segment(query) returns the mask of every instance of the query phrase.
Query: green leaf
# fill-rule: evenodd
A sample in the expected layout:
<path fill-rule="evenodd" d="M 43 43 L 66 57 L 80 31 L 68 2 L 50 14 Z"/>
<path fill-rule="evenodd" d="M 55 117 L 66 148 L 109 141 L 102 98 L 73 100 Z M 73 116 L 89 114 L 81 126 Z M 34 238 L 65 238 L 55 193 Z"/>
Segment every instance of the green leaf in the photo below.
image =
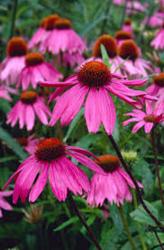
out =
<path fill-rule="evenodd" d="M 17 159 L 15 156 L 8 156 L 6 157 L 0 158 L 0 163 L 4 163 L 10 161 Z"/>
<path fill-rule="evenodd" d="M 1 99 L 0 102 L 0 111 L 1 109 L 4 113 L 8 113 L 11 108 L 11 106 L 9 102 L 7 100 Z"/>
<path fill-rule="evenodd" d="M 111 67 L 111 64 L 109 62 L 109 58 L 106 50 L 104 46 L 104 45 L 101 44 L 100 46 L 101 50 L 101 54 L 103 59 L 104 64 L 105 64 L 109 67 Z"/>
<path fill-rule="evenodd" d="M 66 142 L 71 135 L 74 130 L 78 127 L 81 120 L 81 116 L 82 117 L 84 113 L 84 109 L 81 109 L 81 110 L 77 115 L 73 121 L 71 123 L 64 139 L 64 142 Z"/>
<path fill-rule="evenodd" d="M 154 222 L 144 209 L 141 204 L 139 207 L 132 212 L 131 211 L 130 215 L 134 220 L 139 222 L 143 224 L 152 225 L 150 226 L 155 226 L 155 223 Z M 158 210 L 150 203 L 146 201 L 144 201 L 146 205 L 148 208 L 157 219 L 159 219 L 158 216 L 159 218 L 158 214 Z"/>
<path fill-rule="evenodd" d="M 23 160 L 24 159 L 28 156 L 27 155 L 22 148 L 17 142 L 6 130 L 1 127 L 0 128 L 0 139 L 4 142 L 5 142 L 8 147 L 18 156 Z"/>
<path fill-rule="evenodd" d="M 73 224 L 78 222 L 79 219 L 77 217 L 73 217 L 71 218 L 65 222 L 63 223 L 59 226 L 52 230 L 55 232 L 60 231 L 69 226 Z"/>

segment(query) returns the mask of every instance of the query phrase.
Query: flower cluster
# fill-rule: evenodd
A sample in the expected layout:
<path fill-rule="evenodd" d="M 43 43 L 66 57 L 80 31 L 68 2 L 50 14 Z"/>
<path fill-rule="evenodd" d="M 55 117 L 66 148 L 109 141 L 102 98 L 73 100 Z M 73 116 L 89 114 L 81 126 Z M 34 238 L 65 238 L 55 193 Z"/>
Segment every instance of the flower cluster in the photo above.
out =
<path fill-rule="evenodd" d="M 125 105 L 131 110 L 126 113 L 130 118 L 122 123 L 125 127 L 132 122 L 136 123 L 132 129 L 132 133 L 136 133 L 142 126 L 147 134 L 159 124 L 164 124 L 164 73 L 145 57 L 135 39 L 132 20 L 128 18 L 114 35 L 104 34 L 97 38 L 91 47 L 91 56 L 84 59 L 84 53 L 87 49 L 86 42 L 76 33 L 70 20 L 55 14 L 44 18 L 30 40 L 26 41 L 23 37 L 12 37 L 8 42 L 6 48 L 6 58 L 1 62 L 0 73 L 0 97 L 10 101 L 13 105 L 7 116 L 6 123 L 12 127 L 19 125 L 19 129 L 23 135 L 15 139 L 22 146 L 29 155 L 11 176 L 5 185 L 4 190 L 14 181 L 14 191 L 0 191 L 0 217 L 2 216 L 1 209 L 11 210 L 11 206 L 3 198 L 13 194 L 13 203 L 17 204 L 19 197 L 24 203 L 27 199 L 31 202 L 36 202 L 49 182 L 53 195 L 60 201 L 65 201 L 69 192 L 85 197 L 88 204 L 92 206 L 102 206 L 106 200 L 119 206 L 126 201 L 132 201 L 131 188 L 136 189 L 134 181 L 124 169 L 120 159 L 115 155 L 105 152 L 101 155 L 96 151 L 97 156 L 85 149 L 75 146 L 71 146 L 66 143 L 66 139 L 60 139 L 62 127 L 67 127 L 77 116 L 81 112 L 86 124 L 85 129 L 90 133 L 105 133 L 109 137 L 113 135 L 118 117 L 118 105 Z M 151 44 L 156 49 L 164 49 L 164 31 L 160 19 L 163 14 L 158 12 L 147 24 L 161 29 Z M 126 10 L 127 14 L 145 10 L 146 6 L 136 1 L 128 1 Z M 91 179 L 90 179 L 81 164 L 91 170 Z M 56 127 L 53 136 L 51 130 L 47 133 L 47 127 Z M 126 1 L 115 0 L 113 4 L 122 5 Z M 40 133 L 42 126 L 46 126 L 44 134 Z M 107 56 L 107 61 L 104 60 L 104 49 Z M 141 183 L 137 181 L 139 188 L 143 188 Z M 67 74 L 71 67 L 70 73 L 74 70 L 73 74 Z M 51 102 L 55 102 L 52 110 Z M 153 75 L 151 80 L 149 74 Z M 13 95 L 13 100 L 9 94 Z M 65 69 L 60 72 L 61 68 Z"/>

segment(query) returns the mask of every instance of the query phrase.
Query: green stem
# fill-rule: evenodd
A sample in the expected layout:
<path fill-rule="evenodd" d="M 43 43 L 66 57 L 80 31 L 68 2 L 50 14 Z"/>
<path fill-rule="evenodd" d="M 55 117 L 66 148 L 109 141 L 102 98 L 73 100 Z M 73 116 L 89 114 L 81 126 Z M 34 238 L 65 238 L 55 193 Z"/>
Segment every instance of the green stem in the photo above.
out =
<path fill-rule="evenodd" d="M 17 10 L 18 0 L 13 0 L 13 5 L 11 17 L 11 21 L 10 32 L 9 38 L 11 38 L 14 34 L 15 28 L 16 14 Z"/>
<path fill-rule="evenodd" d="M 164 198 L 162 186 L 162 183 L 160 175 L 160 169 L 159 165 L 158 156 L 157 147 L 155 137 L 156 137 L 155 134 L 155 126 L 152 130 L 151 135 L 151 142 L 154 155 L 154 161 L 156 174 L 158 182 L 159 192 L 161 201 L 164 206 Z"/>
<path fill-rule="evenodd" d="M 70 204 L 72 208 L 73 208 L 76 215 L 79 219 L 87 231 L 89 236 L 90 236 L 90 238 L 95 246 L 96 249 L 98 250 L 102 250 L 101 246 L 100 246 L 98 241 L 92 230 L 88 225 L 83 216 L 81 213 L 81 212 L 78 208 L 78 207 L 71 194 L 70 193 L 69 200 Z"/>
<path fill-rule="evenodd" d="M 137 229 L 139 236 L 142 247 L 143 250 L 147 250 L 147 246 L 146 245 L 143 236 L 142 238 L 141 228 L 140 224 L 137 222 L 136 221 Z M 134 206 L 136 210 L 138 208 L 138 204 L 137 200 L 136 191 L 134 190 L 132 190 L 133 198 Z"/>
<path fill-rule="evenodd" d="M 121 29 L 125 19 L 127 7 L 127 0 L 125 0 L 125 5 L 124 5 L 121 19 L 120 24 L 120 29 Z"/>
<path fill-rule="evenodd" d="M 129 228 L 127 219 L 122 206 L 121 206 L 119 207 L 118 208 L 118 212 L 119 210 L 120 217 L 122 221 L 122 223 L 126 232 L 129 242 L 131 246 L 131 249 L 133 250 L 137 250 L 131 234 Z"/>

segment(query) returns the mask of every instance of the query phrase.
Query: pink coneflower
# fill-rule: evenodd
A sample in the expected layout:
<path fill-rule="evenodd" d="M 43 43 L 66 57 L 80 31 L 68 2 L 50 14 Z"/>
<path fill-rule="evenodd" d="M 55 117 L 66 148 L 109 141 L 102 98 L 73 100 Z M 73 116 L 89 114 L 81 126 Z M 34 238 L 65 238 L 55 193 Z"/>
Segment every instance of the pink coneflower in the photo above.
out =
<path fill-rule="evenodd" d="M 130 81 L 123 78 L 119 78 L 114 74 L 111 73 L 107 66 L 103 63 L 99 61 L 91 61 L 86 63 L 81 66 L 77 73 L 70 77 L 63 83 L 62 82 L 54 83 L 53 86 L 61 88 L 62 91 L 64 87 L 72 87 L 64 93 L 64 94 L 57 98 L 56 102 L 51 119 L 50 124 L 52 126 L 60 119 L 62 125 L 68 125 L 74 118 L 80 110 L 85 101 L 85 116 L 86 122 L 89 132 L 96 133 L 99 129 L 101 123 L 104 125 L 105 129 L 108 134 L 112 134 L 113 130 L 115 126 L 116 114 L 115 107 L 112 99 L 109 93 L 115 95 L 121 99 L 134 106 L 137 104 L 136 100 L 133 100 L 132 97 L 137 96 L 141 96 L 145 94 L 145 92 L 131 89 L 125 86 L 126 82 L 130 83 L 138 83 L 136 82 L 144 83 L 146 80 L 134 80 Z M 41 84 L 44 86 L 52 86 L 52 83 L 45 82 Z"/>
<path fill-rule="evenodd" d="M 164 49 L 164 23 L 163 26 L 157 33 L 155 37 L 151 43 L 151 46 L 155 48 L 156 50 L 160 50 Z"/>
<path fill-rule="evenodd" d="M 5 100 L 11 101 L 12 100 L 9 94 L 8 88 L 5 86 L 1 85 L 0 88 L 0 100 L 2 98 L 3 99 L 7 99 Z"/>
<path fill-rule="evenodd" d="M 117 42 L 118 45 L 122 43 L 122 41 L 128 40 L 133 38 L 133 37 L 132 33 L 124 30 L 120 30 L 115 33 L 115 38 Z"/>
<path fill-rule="evenodd" d="M 2 215 L 2 210 L 12 211 L 10 210 L 12 210 L 12 206 L 5 200 L 5 198 L 11 196 L 13 193 L 13 191 L 0 191 L 0 218 L 2 218 L 3 214 Z"/>
<path fill-rule="evenodd" d="M 95 173 L 91 180 L 91 189 L 88 195 L 87 202 L 92 206 L 102 206 L 105 200 L 107 199 L 111 204 L 116 203 L 119 207 L 119 205 L 124 203 L 124 201 L 129 201 L 129 203 L 132 199 L 132 196 L 130 190 L 130 188 L 135 188 L 135 187 L 129 175 L 121 168 L 119 160 L 117 156 L 111 155 L 107 154 L 109 155 L 103 155 L 99 157 L 98 158 L 97 162 L 102 168 L 106 173 L 106 175 L 98 174 L 100 173 Z"/>
<path fill-rule="evenodd" d="M 93 58 L 91 59 L 98 58 L 102 58 L 101 47 L 102 44 L 104 46 L 109 57 L 109 62 L 111 65 L 111 71 L 114 72 L 120 73 L 119 65 L 120 65 L 122 61 L 119 56 L 118 58 L 117 49 L 117 43 L 115 39 L 112 36 L 105 34 L 101 36 L 96 40 L 96 41 L 93 47 L 93 53 L 92 51 Z"/>
<path fill-rule="evenodd" d="M 149 17 L 145 18 L 143 22 L 143 23 L 148 25 L 153 28 L 160 27 L 163 25 L 164 15 L 164 13 L 160 11 L 155 12 L 151 17 Z"/>
<path fill-rule="evenodd" d="M 50 138 L 40 141 L 32 155 L 25 160 L 18 168 L 16 172 L 10 177 L 4 188 L 8 186 L 12 180 L 15 180 L 15 185 L 13 195 L 13 202 L 16 203 L 19 197 L 23 203 L 29 195 L 29 202 L 35 202 L 39 196 L 42 192 L 48 180 L 50 184 L 52 191 L 56 198 L 60 201 L 64 201 L 67 197 L 68 190 L 72 192 L 76 195 L 82 195 L 83 191 L 88 192 L 90 188 L 90 184 L 88 178 L 84 172 L 79 168 L 69 159 L 66 157 L 72 157 L 82 164 L 86 166 L 93 171 L 96 171 L 100 173 L 105 174 L 103 170 L 92 160 L 87 156 L 94 156 L 86 150 L 77 147 L 65 145 L 57 138 Z"/>
<path fill-rule="evenodd" d="M 144 5 L 139 1 L 135 0 L 137 1 L 131 0 L 113 0 L 113 3 L 117 5 L 121 5 L 126 4 L 126 10 L 127 14 L 133 14 L 137 12 L 144 12 L 146 9 L 146 5 Z"/>
<path fill-rule="evenodd" d="M 15 126 L 17 122 L 19 122 L 19 126 L 21 130 L 24 126 L 26 126 L 27 130 L 31 130 L 34 126 L 35 122 L 35 117 L 39 117 L 38 118 L 42 124 L 47 125 L 48 123 L 48 118 L 51 114 L 48 108 L 45 104 L 42 97 L 39 97 L 35 91 L 25 91 L 21 93 L 20 100 L 19 100 L 7 115 L 7 124 L 11 124 L 12 128 L 13 127 Z"/>
<path fill-rule="evenodd" d="M 55 23 L 56 21 L 59 17 L 59 16 L 55 14 L 53 15 L 48 16 L 44 18 L 43 18 L 40 24 L 40 26 L 36 31 L 29 42 L 28 46 L 30 47 L 28 48 L 32 48 L 40 45 L 52 31 L 55 27 Z"/>
<path fill-rule="evenodd" d="M 8 84 L 13 84 L 17 82 L 20 72 L 21 72 L 25 65 L 25 56 L 27 52 L 27 45 L 24 39 L 20 37 L 14 37 L 8 42 L 7 47 L 7 56 L 4 60 L 1 65 L 0 74 L 0 80 L 3 81 Z"/>
<path fill-rule="evenodd" d="M 141 127 L 145 127 L 144 128 L 145 133 L 150 133 L 152 129 L 155 125 L 164 121 L 164 111 L 163 109 L 163 114 L 159 105 L 155 106 L 154 103 L 148 101 L 147 103 L 146 101 L 146 110 L 145 112 L 137 109 L 131 110 L 133 111 L 128 113 L 125 115 L 131 116 L 131 118 L 123 122 L 123 125 L 126 126 L 130 123 L 132 122 L 136 122 L 136 123 L 132 130 L 132 133 L 136 133 Z"/>
<path fill-rule="evenodd" d="M 162 95 L 164 95 L 164 72 L 163 72 L 159 73 L 160 74 L 154 76 L 153 78 L 153 82 L 146 90 L 146 92 L 150 95 L 156 96 L 159 97 Z"/>
<path fill-rule="evenodd" d="M 28 137 L 18 137 L 17 140 L 22 147 L 30 154 L 32 154 L 36 148 L 36 147 L 40 140 L 39 138 L 35 138 L 35 137 L 36 136 L 32 135 Z"/>
<path fill-rule="evenodd" d="M 146 93 L 147 91 L 148 95 L 151 95 L 157 97 L 157 100 L 156 105 L 158 108 L 159 110 L 159 107 L 164 114 L 164 72 L 161 72 L 161 73 L 153 77 L 153 84 L 152 84 L 146 89 Z"/>
<path fill-rule="evenodd" d="M 126 19 L 124 22 L 123 26 L 122 27 L 122 31 L 124 31 L 132 34 L 133 37 L 133 33 L 132 22 L 130 19 Z"/>
<path fill-rule="evenodd" d="M 69 53 L 68 51 L 64 53 L 63 53 L 62 57 L 60 54 L 59 57 L 59 64 L 65 66 L 73 67 L 81 65 L 81 63 L 85 62 L 84 61 L 84 57 L 83 54 L 77 52 Z"/>
<path fill-rule="evenodd" d="M 55 28 L 47 37 L 43 43 L 41 48 L 43 52 L 47 51 L 53 54 L 59 54 L 67 51 L 71 54 L 76 52 L 82 54 L 83 52 L 86 48 L 86 46 L 84 42 L 78 34 L 71 28 L 71 24 L 70 20 L 62 18 L 61 18 L 57 20 L 55 24 Z"/>
<path fill-rule="evenodd" d="M 148 73 L 152 73 L 153 69 L 149 61 L 147 61 L 141 57 L 141 53 L 140 50 L 136 44 L 133 40 L 129 39 L 129 40 L 122 41 L 120 45 L 119 44 L 118 53 L 119 55 L 122 59 L 122 64 L 126 73 L 127 74 L 131 76 L 132 75 L 136 75 L 140 77 L 142 76 L 144 77 L 148 76 Z"/>
<path fill-rule="evenodd" d="M 20 75 L 19 78 L 18 82 L 17 87 L 22 86 L 23 90 L 29 89 L 28 88 L 31 84 L 33 88 L 36 88 L 39 82 L 41 81 L 45 81 L 45 80 L 49 81 L 60 80 L 58 79 L 62 78 L 62 74 L 55 69 L 51 64 L 44 61 L 44 57 L 39 53 L 33 52 L 27 54 L 25 60 L 25 66 Z"/>

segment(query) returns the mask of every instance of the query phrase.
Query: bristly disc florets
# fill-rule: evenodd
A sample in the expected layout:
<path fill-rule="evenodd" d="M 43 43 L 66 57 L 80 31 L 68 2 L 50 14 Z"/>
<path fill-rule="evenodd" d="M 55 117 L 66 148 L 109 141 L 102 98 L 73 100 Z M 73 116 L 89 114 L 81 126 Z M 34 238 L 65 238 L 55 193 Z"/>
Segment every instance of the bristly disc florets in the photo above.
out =
<path fill-rule="evenodd" d="M 117 45 L 116 41 L 112 36 L 105 34 L 101 36 L 96 40 L 96 41 L 93 48 L 93 56 L 96 57 L 102 57 L 101 52 L 101 46 L 102 44 L 105 48 L 107 52 L 109 57 L 112 58 L 114 58 L 117 54 Z"/>
<path fill-rule="evenodd" d="M 56 14 L 48 16 L 42 20 L 41 25 L 44 29 L 45 27 L 45 30 L 49 31 L 54 29 L 55 27 L 56 22 L 60 17 Z"/>
<path fill-rule="evenodd" d="M 36 52 L 32 52 L 27 54 L 25 59 L 26 65 L 27 66 L 35 66 L 40 64 L 44 62 L 44 58 L 40 53 Z"/>
<path fill-rule="evenodd" d="M 35 154 L 36 158 L 40 161 L 44 161 L 48 162 L 52 161 L 61 156 L 65 154 L 65 148 L 62 142 L 57 138 L 47 138 L 49 139 L 44 139 L 39 142 L 37 146 Z"/>
<path fill-rule="evenodd" d="M 131 19 L 130 20 L 129 18 L 125 20 L 124 23 L 126 25 L 131 25 L 132 22 Z"/>
<path fill-rule="evenodd" d="M 64 29 L 70 29 L 72 25 L 70 20 L 65 18 L 60 18 L 56 21 L 55 26 L 56 29 L 61 29 L 59 30 Z"/>
<path fill-rule="evenodd" d="M 145 121 L 147 122 L 156 123 L 157 121 L 157 119 L 155 115 L 151 114 L 150 115 L 146 115 L 144 118 Z"/>
<path fill-rule="evenodd" d="M 7 45 L 7 55 L 10 57 L 17 57 L 26 55 L 27 51 L 27 44 L 23 38 L 19 37 L 14 37 L 10 39 Z"/>
<path fill-rule="evenodd" d="M 78 73 L 78 79 L 82 85 L 83 84 L 86 85 L 90 87 L 99 87 L 103 86 L 107 84 L 111 77 L 111 74 L 108 68 L 104 63 L 97 61 L 92 61 L 84 64 L 81 68 Z"/>
<path fill-rule="evenodd" d="M 164 87 L 164 72 L 161 73 L 153 77 L 154 83 L 160 87 Z"/>
<path fill-rule="evenodd" d="M 108 173 L 108 172 L 112 172 L 116 170 L 119 166 L 119 159 L 118 157 L 113 155 L 107 154 L 108 155 L 104 155 L 97 157 L 96 163 L 102 167 L 104 171 Z"/>
<path fill-rule="evenodd" d="M 21 101 L 26 104 L 33 104 L 36 100 L 38 95 L 37 94 L 35 91 L 23 91 L 20 97 Z"/>
<path fill-rule="evenodd" d="M 132 34 L 130 32 L 122 30 L 121 30 L 117 32 L 116 31 L 115 38 L 118 40 L 123 40 L 132 39 Z"/>
<path fill-rule="evenodd" d="M 132 40 L 126 40 L 122 42 L 119 47 L 118 52 L 119 56 L 123 58 L 124 59 L 136 60 L 139 56 L 139 49 L 135 42 Z"/>

